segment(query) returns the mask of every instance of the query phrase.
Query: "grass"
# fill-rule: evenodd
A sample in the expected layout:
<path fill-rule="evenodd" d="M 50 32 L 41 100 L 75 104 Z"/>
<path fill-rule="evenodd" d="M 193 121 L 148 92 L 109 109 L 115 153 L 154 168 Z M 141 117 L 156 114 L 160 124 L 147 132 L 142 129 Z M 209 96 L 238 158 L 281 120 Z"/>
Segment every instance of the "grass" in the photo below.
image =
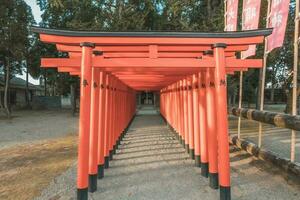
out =
<path fill-rule="evenodd" d="M 22 145 L 6 149 L 0 150 L 0 199 L 11 200 L 29 200 L 40 195 L 43 189 L 46 188 L 53 179 L 55 177 L 67 170 L 74 162 L 76 158 L 77 148 L 77 137 L 74 135 L 70 135 L 58 139 L 50 140 L 29 145 Z"/>

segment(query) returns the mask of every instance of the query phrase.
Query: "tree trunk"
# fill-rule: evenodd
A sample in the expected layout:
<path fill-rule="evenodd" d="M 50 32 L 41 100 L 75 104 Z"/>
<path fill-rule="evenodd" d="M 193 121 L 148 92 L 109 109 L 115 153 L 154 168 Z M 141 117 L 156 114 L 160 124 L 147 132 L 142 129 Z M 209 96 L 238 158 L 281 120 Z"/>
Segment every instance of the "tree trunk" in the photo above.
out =
<path fill-rule="evenodd" d="M 208 17 L 210 17 L 212 12 L 212 1 L 211 0 L 207 0 L 207 9 Z"/>
<path fill-rule="evenodd" d="M 273 104 L 274 102 L 274 94 L 275 90 L 273 81 L 271 87 L 270 100 Z"/>
<path fill-rule="evenodd" d="M 71 83 L 70 90 L 70 95 L 71 93 L 70 97 L 71 99 L 72 113 L 74 117 L 76 113 L 76 88 L 74 82 L 72 85 Z"/>
<path fill-rule="evenodd" d="M 292 112 L 292 87 L 287 94 L 287 102 L 285 110 L 285 113 L 291 114 Z M 298 86 L 297 91 L 297 92 L 296 96 L 297 94 L 297 100 L 300 93 L 300 89 Z"/>
<path fill-rule="evenodd" d="M 260 109 L 260 104 L 261 92 L 262 78 L 262 70 L 264 69 L 259 69 L 259 81 L 257 91 L 256 105 L 256 109 Z"/>
<path fill-rule="evenodd" d="M 28 108 L 30 107 L 29 96 L 29 74 L 28 67 L 29 69 L 28 64 L 28 63 L 26 60 L 26 87 L 25 92 L 26 106 Z"/>
<path fill-rule="evenodd" d="M 233 102 L 232 103 L 234 107 L 236 105 L 237 93 L 238 92 L 234 91 L 233 96 Z"/>
<path fill-rule="evenodd" d="M 9 96 L 9 83 L 10 77 L 9 79 L 10 71 L 10 63 L 9 58 L 6 65 L 5 75 L 4 96 L 4 107 L 7 117 L 9 118 L 11 117 L 11 113 L 8 100 L 9 99 L 8 94 Z"/>
<path fill-rule="evenodd" d="M 2 100 L 3 96 L 2 98 L 2 92 L 0 90 L 0 109 L 2 110 L 4 107 Z"/>
<path fill-rule="evenodd" d="M 43 75 L 44 81 L 44 96 L 47 96 L 47 72 L 45 68 L 44 70 L 44 77 Z"/>

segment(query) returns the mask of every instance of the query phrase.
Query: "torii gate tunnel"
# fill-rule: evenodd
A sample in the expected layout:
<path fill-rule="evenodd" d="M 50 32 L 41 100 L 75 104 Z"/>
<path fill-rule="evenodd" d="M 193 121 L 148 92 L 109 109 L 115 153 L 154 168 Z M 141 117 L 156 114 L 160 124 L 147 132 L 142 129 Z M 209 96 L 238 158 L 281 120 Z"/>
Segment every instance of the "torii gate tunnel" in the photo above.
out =
<path fill-rule="evenodd" d="M 230 171 L 226 91 L 226 74 L 232 74 L 236 71 L 246 71 L 250 68 L 262 68 L 262 59 L 238 59 L 235 53 L 247 50 L 250 45 L 262 43 L 265 37 L 272 33 L 272 29 L 265 29 L 237 32 L 208 33 L 188 32 L 93 32 L 57 30 L 33 27 L 33 31 L 39 33 L 42 42 L 55 44 L 58 51 L 69 53 L 67 58 L 42 58 L 41 67 L 55 67 L 60 72 L 66 72 L 80 77 L 80 109 L 77 184 L 77 200 L 84 200 L 88 198 L 88 191 L 93 192 L 97 190 L 97 178 L 104 177 L 104 168 L 109 168 L 109 163 L 136 112 L 136 91 L 156 91 L 160 93 L 160 111 L 162 116 L 176 132 L 180 141 L 195 161 L 197 167 L 201 167 L 201 174 L 209 179 L 209 183 L 212 188 L 220 190 L 220 200 L 231 200 L 230 187 Z"/>

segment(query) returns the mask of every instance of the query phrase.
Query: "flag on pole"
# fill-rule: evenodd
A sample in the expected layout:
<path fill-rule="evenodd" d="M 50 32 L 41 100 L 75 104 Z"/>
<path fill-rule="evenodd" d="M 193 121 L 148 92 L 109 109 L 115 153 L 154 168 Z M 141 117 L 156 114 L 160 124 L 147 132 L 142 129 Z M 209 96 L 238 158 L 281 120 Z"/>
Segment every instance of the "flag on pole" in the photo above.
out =
<path fill-rule="evenodd" d="M 274 48 L 281 47 L 283 43 L 284 39 L 287 22 L 288 15 L 289 11 L 289 6 L 290 0 L 273 0 L 271 5 L 271 9 L 269 17 L 268 27 L 273 29 L 273 33 L 269 36 L 267 38 L 267 52 L 271 52 Z"/>
<path fill-rule="evenodd" d="M 236 31 L 237 29 L 238 6 L 238 0 L 227 0 L 227 4 L 226 19 L 226 27 L 225 31 Z"/>
<path fill-rule="evenodd" d="M 242 30 L 250 30 L 257 29 L 259 24 L 260 9 L 261 1 L 262 0 L 244 0 L 243 3 L 242 22 Z M 256 45 L 250 45 L 248 50 L 241 53 L 242 58 L 246 58 L 250 56 L 255 55 L 256 49 Z"/>

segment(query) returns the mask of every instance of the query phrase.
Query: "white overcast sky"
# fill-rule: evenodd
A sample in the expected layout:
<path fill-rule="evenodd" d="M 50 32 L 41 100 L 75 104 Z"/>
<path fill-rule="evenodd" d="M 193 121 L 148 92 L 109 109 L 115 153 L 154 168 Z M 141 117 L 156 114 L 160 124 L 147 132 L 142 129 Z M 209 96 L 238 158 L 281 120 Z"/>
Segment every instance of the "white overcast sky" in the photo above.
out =
<path fill-rule="evenodd" d="M 26 3 L 31 7 L 33 15 L 37 24 L 41 21 L 41 16 L 42 12 L 40 11 L 39 7 L 36 2 L 36 0 L 25 0 Z M 38 85 L 39 84 L 39 80 L 33 79 L 30 75 L 29 77 L 29 81 L 30 83 Z M 19 77 L 25 80 L 26 78 L 26 74 L 24 71 L 23 75 L 17 75 L 17 77 Z"/>

